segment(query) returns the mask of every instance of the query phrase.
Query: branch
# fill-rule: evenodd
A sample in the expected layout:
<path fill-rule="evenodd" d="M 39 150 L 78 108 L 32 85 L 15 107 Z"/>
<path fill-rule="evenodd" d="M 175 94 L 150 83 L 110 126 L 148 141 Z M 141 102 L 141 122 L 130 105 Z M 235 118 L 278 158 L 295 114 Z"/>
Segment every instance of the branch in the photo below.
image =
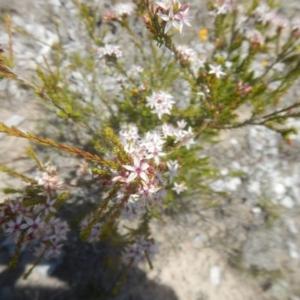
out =
<path fill-rule="evenodd" d="M 64 144 L 58 143 L 50 139 L 48 139 L 40 138 L 30 133 L 26 133 L 21 131 L 15 127 L 14 126 L 10 127 L 6 126 L 5 124 L 0 122 L 0 132 L 3 132 L 11 136 L 19 137 L 21 138 L 25 138 L 29 140 L 37 143 L 41 145 L 48 146 L 62 150 L 71 154 L 81 156 L 88 160 L 99 163 L 103 165 L 114 169 L 116 168 L 114 163 L 101 158 L 101 157 L 79 149 L 78 148 L 69 146 Z"/>

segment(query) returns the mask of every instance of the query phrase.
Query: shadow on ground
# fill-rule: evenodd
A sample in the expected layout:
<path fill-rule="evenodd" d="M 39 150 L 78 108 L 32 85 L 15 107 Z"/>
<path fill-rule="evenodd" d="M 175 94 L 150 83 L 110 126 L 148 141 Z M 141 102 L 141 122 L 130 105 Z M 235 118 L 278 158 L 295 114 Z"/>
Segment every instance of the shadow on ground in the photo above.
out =
<path fill-rule="evenodd" d="M 77 240 L 73 237 L 73 241 L 67 244 L 65 257 L 48 262 L 40 263 L 34 270 L 27 281 L 23 280 L 22 276 L 34 260 L 30 252 L 26 251 L 21 254 L 18 266 L 13 271 L 5 268 L 9 260 L 8 247 L 2 248 L 0 252 L 0 263 L 2 272 L 0 274 L 0 300 L 7 300 L 89 300 L 98 299 L 109 300 L 166 300 L 174 300 L 178 299 L 173 290 L 167 286 L 159 284 L 153 281 L 148 279 L 145 273 L 136 267 L 131 268 L 122 285 L 117 295 L 113 295 L 113 291 L 120 281 L 124 273 L 124 269 L 120 268 L 120 250 L 101 243 L 93 245 L 83 243 Z"/>

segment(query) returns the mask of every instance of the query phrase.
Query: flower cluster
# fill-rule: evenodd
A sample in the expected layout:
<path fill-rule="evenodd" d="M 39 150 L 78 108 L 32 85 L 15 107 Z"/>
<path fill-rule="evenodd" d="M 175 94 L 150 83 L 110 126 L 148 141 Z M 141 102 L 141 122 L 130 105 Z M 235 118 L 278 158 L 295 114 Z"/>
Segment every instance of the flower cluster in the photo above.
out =
<path fill-rule="evenodd" d="M 0 215 L 0 223 L 3 231 L 8 241 L 34 248 L 36 255 L 46 258 L 56 257 L 60 255 L 63 244 L 67 239 L 67 234 L 69 228 L 66 222 L 50 215 L 56 213 L 57 190 L 60 185 L 56 167 L 46 163 L 43 171 L 39 170 L 35 178 L 36 183 L 27 184 L 23 192 L 20 191 L 20 196 L 17 196 L 12 199 L 6 199 L 4 203 L 4 207 Z M 35 200 L 33 203 L 30 199 L 31 193 L 35 193 Z"/>
<path fill-rule="evenodd" d="M 161 126 L 162 133 L 164 137 L 171 137 L 175 138 L 175 143 L 179 143 L 181 146 L 185 146 L 188 150 L 190 149 L 191 145 L 195 144 L 194 138 L 194 134 L 191 126 L 189 126 L 187 130 L 185 128 L 187 124 L 185 120 L 180 120 L 182 121 L 177 121 L 177 127 L 175 127 L 171 124 L 165 123 Z"/>
<path fill-rule="evenodd" d="M 43 187 L 44 193 L 51 196 L 62 184 L 59 180 L 57 172 L 57 168 L 48 163 L 44 166 L 44 170 L 42 170 L 38 171 L 35 177 L 35 179 L 37 183 L 37 185 Z"/>
<path fill-rule="evenodd" d="M 29 247 L 34 247 L 36 255 L 48 258 L 55 257 L 60 255 L 63 244 L 67 239 L 66 235 L 69 230 L 67 223 L 57 218 L 51 217 L 49 221 L 47 217 L 50 211 L 43 209 L 45 204 L 38 205 L 34 207 L 30 207 L 24 206 L 23 202 L 19 199 L 13 200 L 7 199 L 4 205 L 4 209 L 1 214 L 0 221 L 3 231 L 9 242 L 20 243 Z"/>
<path fill-rule="evenodd" d="M 159 91 L 161 92 L 154 92 L 151 96 L 147 97 L 147 102 L 146 107 L 150 107 L 152 109 L 152 113 L 157 114 L 158 118 L 161 119 L 161 117 L 165 114 L 170 114 L 172 108 L 175 103 L 173 96 L 163 91 Z"/>
<path fill-rule="evenodd" d="M 64 245 L 64 243 L 67 239 L 67 234 L 70 229 L 66 221 L 63 221 L 58 218 L 54 218 L 52 217 L 49 221 L 45 223 L 40 240 L 39 239 L 40 245 L 36 249 L 35 255 L 42 256 L 47 259 L 49 258 L 58 257 L 62 252 L 62 248 Z"/>
<path fill-rule="evenodd" d="M 120 199 L 125 191 L 131 190 L 129 202 L 135 202 L 141 200 L 146 206 L 150 203 L 157 202 L 163 198 L 166 181 L 163 175 L 164 171 L 160 163 L 160 159 L 166 154 L 162 150 L 165 141 L 159 132 L 148 132 L 143 138 L 139 138 L 137 134 L 137 129 L 133 129 L 133 125 L 130 125 L 128 131 L 124 131 L 124 125 L 121 134 L 121 138 L 124 144 L 124 148 L 132 158 L 132 164 L 123 165 L 121 170 L 116 175 L 113 179 L 113 181 L 122 182 L 125 190 L 119 194 Z M 132 137 L 130 140 L 128 136 Z"/>
<path fill-rule="evenodd" d="M 119 182 L 123 184 L 123 188 L 118 195 L 118 199 L 122 199 L 125 193 L 130 191 L 130 196 L 123 210 L 123 214 L 128 218 L 134 218 L 139 216 L 144 207 L 152 203 L 158 203 L 164 198 L 168 184 L 168 178 L 170 184 L 174 184 L 173 189 L 178 195 L 187 189 L 184 182 L 178 183 L 173 181 L 178 175 L 179 164 L 177 160 L 172 160 L 160 161 L 167 154 L 162 150 L 168 136 L 174 138 L 174 143 L 180 147 L 185 145 L 188 150 L 194 143 L 192 128 L 185 129 L 187 123 L 183 120 L 177 122 L 178 128 L 166 123 L 156 128 L 155 131 L 147 132 L 144 137 L 140 137 L 138 133 L 138 128 L 132 124 L 123 125 L 119 134 L 125 150 L 132 158 L 132 164 L 123 165 L 121 170 L 113 177 L 112 182 Z"/>

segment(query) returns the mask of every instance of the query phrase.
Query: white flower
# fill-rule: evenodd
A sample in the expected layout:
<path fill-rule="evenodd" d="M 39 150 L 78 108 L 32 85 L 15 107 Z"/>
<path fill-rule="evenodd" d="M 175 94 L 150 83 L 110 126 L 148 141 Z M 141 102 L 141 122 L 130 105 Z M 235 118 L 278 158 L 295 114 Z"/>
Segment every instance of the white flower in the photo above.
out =
<path fill-rule="evenodd" d="M 148 151 L 149 153 L 146 155 L 146 159 L 150 159 L 153 158 L 156 164 L 159 165 L 160 159 L 161 156 L 165 156 L 167 154 L 163 152 L 162 153 L 161 149 L 157 148 L 149 148 Z"/>
<path fill-rule="evenodd" d="M 195 144 L 195 142 L 193 138 L 194 135 L 192 131 L 192 128 L 189 126 L 188 130 L 184 130 L 179 128 L 175 133 L 175 143 L 180 142 L 184 145 L 185 145 L 188 150 L 189 150 L 191 145 Z"/>
<path fill-rule="evenodd" d="M 50 212 L 55 213 L 56 211 L 55 207 L 54 206 L 54 205 L 56 201 L 56 199 L 51 200 L 51 199 L 49 196 L 46 201 L 46 203 L 41 205 L 41 209 L 44 213 L 46 215 L 50 213 Z"/>
<path fill-rule="evenodd" d="M 215 66 L 210 64 L 209 66 L 210 68 L 209 74 L 215 74 L 217 78 L 220 78 L 221 75 L 225 75 L 226 74 L 222 71 L 221 66 L 222 65 L 219 65 Z"/>
<path fill-rule="evenodd" d="M 173 136 L 174 134 L 174 129 L 173 125 L 165 123 L 161 126 L 162 133 L 165 138 L 169 136 Z"/>
<path fill-rule="evenodd" d="M 166 34 L 171 27 L 172 26 L 178 29 L 179 29 L 180 33 L 182 32 L 183 25 L 185 24 L 189 26 L 191 26 L 188 15 L 189 8 L 189 4 L 187 4 L 180 6 L 180 8 L 174 13 L 174 8 L 172 4 L 168 10 L 167 14 L 160 11 L 157 13 L 162 20 L 166 22 L 165 29 Z"/>
<path fill-rule="evenodd" d="M 177 121 L 177 124 L 180 129 L 184 129 L 184 128 L 187 124 L 188 123 L 184 120 L 180 120 L 182 121 Z"/>
<path fill-rule="evenodd" d="M 171 189 L 173 190 L 178 194 L 182 193 L 183 191 L 187 190 L 187 188 L 184 182 L 178 183 L 174 182 L 174 187 Z"/>
<path fill-rule="evenodd" d="M 179 165 L 177 160 L 171 160 L 167 162 L 168 172 L 165 173 L 169 175 L 170 184 L 171 182 L 172 184 L 174 177 L 176 177 L 178 175 L 177 172 Z"/>
<path fill-rule="evenodd" d="M 13 213 L 14 214 L 25 216 L 31 215 L 29 209 L 29 208 L 24 206 L 21 200 L 11 200 L 7 199 L 5 206 L 7 206 L 7 209 Z"/>
<path fill-rule="evenodd" d="M 183 26 L 185 23 L 187 26 L 191 26 L 190 20 L 188 15 L 189 7 L 190 7 L 189 4 L 185 4 L 181 6 L 179 10 L 175 15 L 175 20 L 177 20 L 178 24 L 178 28 L 176 25 L 175 28 L 176 26 L 179 30 L 181 34 Z"/>

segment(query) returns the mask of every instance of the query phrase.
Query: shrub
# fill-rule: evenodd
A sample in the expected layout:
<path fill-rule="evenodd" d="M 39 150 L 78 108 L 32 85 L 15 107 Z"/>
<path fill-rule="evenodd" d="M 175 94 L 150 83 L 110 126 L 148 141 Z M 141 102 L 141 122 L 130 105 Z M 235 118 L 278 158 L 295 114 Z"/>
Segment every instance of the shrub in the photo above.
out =
<path fill-rule="evenodd" d="M 209 155 L 202 156 L 217 141 L 221 130 L 249 126 L 264 126 L 281 134 L 286 141 L 297 130 L 286 126 L 286 120 L 299 117 L 299 101 L 285 97 L 300 76 L 299 42 L 300 22 L 298 18 L 290 20 L 277 13 L 273 2 L 263 3 L 254 0 L 251 4 L 236 4 L 229 0 L 208 2 L 208 9 L 211 23 L 207 28 L 199 30 L 200 43 L 193 42 L 180 46 L 176 41 L 181 34 L 181 40 L 188 40 L 187 26 L 193 26 L 189 3 L 183 4 L 176 0 L 163 0 L 159 1 L 141 0 L 117 4 L 103 14 L 93 2 L 73 2 L 85 33 L 74 37 L 74 47 L 67 47 L 60 33 L 60 28 L 57 24 L 57 42 L 51 44 L 51 57 L 45 57 L 30 80 L 14 69 L 12 27 L 10 18 L 6 16 L 6 26 L 9 39 L 0 54 L 0 77 L 19 82 L 20 88 L 31 89 L 57 118 L 58 134 L 53 138 L 43 136 L 56 131 L 50 126 L 44 134 L 24 132 L 0 122 L 0 132 L 26 139 L 44 147 L 83 159 L 74 175 L 76 193 L 60 176 L 56 165 L 41 162 L 33 148 L 28 148 L 27 152 L 39 169 L 34 177 L 20 173 L 3 166 L 1 170 L 22 179 L 26 184 L 21 188 L 5 188 L 6 197 L 1 213 L 0 221 L 4 235 L 16 243 L 15 253 L 9 266 L 15 267 L 22 245 L 33 247 L 38 260 L 60 255 L 70 229 L 68 223 L 59 216 L 60 209 L 77 201 L 87 202 L 84 209 L 77 212 L 72 230 L 79 229 L 81 239 L 88 242 L 103 240 L 122 246 L 124 263 L 127 267 L 142 261 L 150 262 L 157 249 L 149 228 L 151 220 L 160 216 L 167 208 L 181 214 L 183 210 L 182 202 L 187 202 L 197 195 L 205 207 L 216 206 L 223 193 L 216 190 L 211 183 L 218 177 L 218 171 L 211 165 Z M 127 232 L 119 232 L 119 222 L 125 218 L 132 220 L 137 228 L 126 228 Z M 14 28 L 14 31 L 35 39 L 33 34 L 22 28 Z M 249 112 L 249 117 L 242 120 L 238 112 L 245 106 Z"/>

